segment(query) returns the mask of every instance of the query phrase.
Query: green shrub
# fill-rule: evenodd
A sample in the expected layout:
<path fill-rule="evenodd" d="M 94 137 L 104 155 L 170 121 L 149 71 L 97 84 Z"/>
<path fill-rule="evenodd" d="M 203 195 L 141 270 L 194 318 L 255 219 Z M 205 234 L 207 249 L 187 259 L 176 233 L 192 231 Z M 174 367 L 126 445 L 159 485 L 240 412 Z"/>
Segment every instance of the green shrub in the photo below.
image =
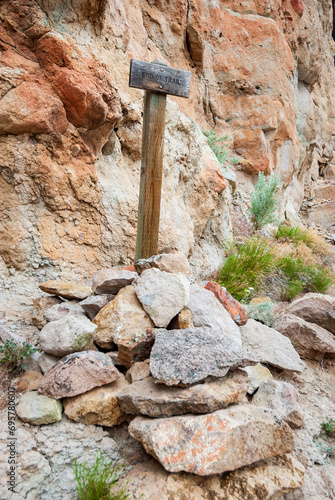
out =
<path fill-rule="evenodd" d="M 125 493 L 125 489 L 119 490 L 115 490 L 115 486 L 119 479 L 122 466 L 116 465 L 113 460 L 109 461 L 106 461 L 101 452 L 97 452 L 95 461 L 91 466 L 86 463 L 82 464 L 78 464 L 75 460 L 74 470 L 75 478 L 77 482 L 77 491 L 79 500 L 125 500 L 129 498 L 129 495 Z"/>
<path fill-rule="evenodd" d="M 275 234 L 275 239 L 282 239 L 287 240 L 296 244 L 300 242 L 305 243 L 310 248 L 312 244 L 312 239 L 309 235 L 307 231 L 302 229 L 298 227 L 291 227 L 282 225 L 278 227 L 278 228 Z"/>
<path fill-rule="evenodd" d="M 222 166 L 229 166 L 229 164 L 239 164 L 239 159 L 235 156 L 231 155 L 229 149 L 231 145 L 231 141 L 232 139 L 227 136 L 218 137 L 213 129 L 208 132 L 203 131 L 203 133 L 207 139 L 208 144 L 214 153 L 216 157 Z"/>
<path fill-rule="evenodd" d="M 272 271 L 276 264 L 276 258 L 272 249 L 269 245 L 266 240 L 255 238 L 248 240 L 238 247 L 235 254 L 231 251 L 222 268 L 218 281 L 220 285 L 225 286 L 228 292 L 238 300 L 243 301 L 250 297 L 250 289 L 256 290 L 262 282 Z"/>
<path fill-rule="evenodd" d="M 335 420 L 331 418 L 328 422 L 323 422 L 321 425 L 321 426 L 325 431 L 328 435 L 335 436 Z"/>
<path fill-rule="evenodd" d="M 255 188 L 251 196 L 251 207 L 250 209 L 252 222 L 255 228 L 256 229 L 260 229 L 267 224 L 276 222 L 276 212 L 278 205 L 278 200 L 275 192 L 279 184 L 280 178 L 279 174 L 272 174 L 266 179 L 265 175 L 260 171 Z"/>
<path fill-rule="evenodd" d="M 334 284 L 334 274 L 328 269 L 306 263 L 300 259 L 295 258 L 292 256 L 283 257 L 278 260 L 277 266 L 278 270 L 284 277 L 286 281 L 282 288 L 282 300 L 293 300 L 300 292 L 314 292 L 325 293 L 330 286 Z"/>
<path fill-rule="evenodd" d="M 37 349 L 32 347 L 28 342 L 21 343 L 17 343 L 13 340 L 6 340 L 4 345 L 0 346 L 0 363 L 10 372 L 14 371 L 21 365 L 22 361 L 26 358 L 31 354 L 37 351 Z"/>

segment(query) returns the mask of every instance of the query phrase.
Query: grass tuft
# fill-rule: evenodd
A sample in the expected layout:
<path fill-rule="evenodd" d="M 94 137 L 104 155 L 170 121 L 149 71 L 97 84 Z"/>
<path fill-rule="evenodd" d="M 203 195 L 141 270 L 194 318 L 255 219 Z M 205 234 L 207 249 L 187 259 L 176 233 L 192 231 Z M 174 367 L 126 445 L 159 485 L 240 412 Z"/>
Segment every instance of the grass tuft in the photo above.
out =
<path fill-rule="evenodd" d="M 266 225 L 277 221 L 276 213 L 278 206 L 278 196 L 276 195 L 276 191 L 279 186 L 280 177 L 279 174 L 270 174 L 267 179 L 264 174 L 265 173 L 259 172 L 258 179 L 254 190 L 251 194 L 250 200 L 251 204 L 250 210 L 251 214 L 251 219 L 255 229 L 260 229 Z"/>
<path fill-rule="evenodd" d="M 95 461 L 92 465 L 88 465 L 85 460 L 85 464 L 80 464 L 75 461 L 74 470 L 75 478 L 77 482 L 77 491 L 79 500 L 125 500 L 129 498 L 129 495 L 125 493 L 125 489 L 117 490 L 115 487 L 120 477 L 121 470 L 124 466 L 115 464 L 113 460 L 107 461 L 101 452 L 97 452 Z"/>
<path fill-rule="evenodd" d="M 276 257 L 272 249 L 267 242 L 268 241 L 258 238 L 253 238 L 246 241 L 236 249 L 236 253 L 231 253 L 235 250 L 233 247 L 221 270 L 218 281 L 220 285 L 225 286 L 228 292 L 238 300 L 243 301 L 250 297 L 250 289 L 257 289 L 262 281 L 269 275 L 276 265 Z"/>

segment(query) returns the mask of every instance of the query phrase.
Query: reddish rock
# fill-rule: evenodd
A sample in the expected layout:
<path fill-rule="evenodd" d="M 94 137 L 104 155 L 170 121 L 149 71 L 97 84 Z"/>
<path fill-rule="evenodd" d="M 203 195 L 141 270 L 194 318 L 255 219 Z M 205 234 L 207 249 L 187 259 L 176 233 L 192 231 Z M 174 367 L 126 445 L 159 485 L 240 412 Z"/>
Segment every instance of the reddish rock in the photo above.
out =
<path fill-rule="evenodd" d="M 135 267 L 134 265 L 130 265 L 128 266 L 122 267 L 120 270 L 120 271 L 123 270 L 134 272 L 136 272 Z"/>
<path fill-rule="evenodd" d="M 94 129 L 102 125 L 105 121 L 107 117 L 108 108 L 93 82 L 86 76 L 68 68 L 60 68 L 56 73 L 54 79 L 55 88 L 64 105 L 68 119 L 71 123 L 77 127 L 82 127 L 88 129 Z"/>
<path fill-rule="evenodd" d="M 68 123 L 62 102 L 56 97 L 45 91 L 38 85 L 32 83 L 24 82 L 17 87 L 9 91 L 0 101 L 0 134 L 47 133 L 63 133 L 67 130 Z"/>
<path fill-rule="evenodd" d="M 291 0 L 291 3 L 292 7 L 296 13 L 300 16 L 302 16 L 304 12 L 304 5 L 302 0 Z"/>
<path fill-rule="evenodd" d="M 212 281 L 210 281 L 206 284 L 205 288 L 210 291 L 214 293 L 215 296 L 223 306 L 229 313 L 237 325 L 241 326 L 246 324 L 248 320 L 248 317 L 244 307 L 217 283 Z"/>
<path fill-rule="evenodd" d="M 84 352 L 74 353 L 67 356 L 62 359 L 50 370 L 45 375 L 42 382 L 38 388 L 39 393 L 55 399 L 59 399 L 65 397 L 72 397 L 83 393 L 100 386 L 108 384 L 116 380 L 120 377 L 120 373 L 114 366 L 109 357 L 105 354 L 93 351 L 82 351 Z"/>

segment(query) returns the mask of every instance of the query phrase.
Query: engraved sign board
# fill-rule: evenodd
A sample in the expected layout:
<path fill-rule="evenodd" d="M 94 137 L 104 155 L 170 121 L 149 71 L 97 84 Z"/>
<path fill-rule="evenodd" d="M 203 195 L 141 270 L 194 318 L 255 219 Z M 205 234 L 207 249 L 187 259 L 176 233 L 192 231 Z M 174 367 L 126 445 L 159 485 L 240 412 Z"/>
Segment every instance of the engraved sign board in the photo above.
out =
<path fill-rule="evenodd" d="M 130 87 L 142 89 L 164 94 L 168 94 L 183 97 L 189 97 L 191 80 L 191 72 L 183 70 L 174 69 L 164 65 L 144 62 L 132 59 L 130 64 L 129 85 Z"/>

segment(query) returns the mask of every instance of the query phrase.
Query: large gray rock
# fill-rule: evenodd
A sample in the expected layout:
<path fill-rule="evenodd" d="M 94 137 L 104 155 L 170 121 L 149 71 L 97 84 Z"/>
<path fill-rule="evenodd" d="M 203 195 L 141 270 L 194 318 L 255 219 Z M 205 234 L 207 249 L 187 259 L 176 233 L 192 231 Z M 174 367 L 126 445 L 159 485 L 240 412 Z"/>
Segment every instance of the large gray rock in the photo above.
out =
<path fill-rule="evenodd" d="M 226 408 L 229 404 L 243 402 L 247 391 L 247 374 L 239 370 L 230 373 L 224 378 L 206 382 L 186 388 L 174 387 L 168 387 L 162 384 L 157 384 L 152 377 L 133 383 L 117 395 L 122 410 L 126 413 L 138 415 L 140 414 L 152 417 L 167 417 L 189 413 L 210 413 L 220 409 Z"/>
<path fill-rule="evenodd" d="M 224 377 L 229 369 L 252 365 L 259 361 L 256 355 L 246 352 L 239 344 L 226 334 L 208 327 L 199 327 L 180 330 L 156 331 L 155 342 L 150 355 L 150 371 L 155 379 L 168 385 L 193 384 L 202 380 L 209 376 Z"/>
<path fill-rule="evenodd" d="M 136 272 L 125 270 L 120 270 L 117 268 L 112 268 L 110 269 L 105 269 L 98 271 L 93 275 L 93 279 L 92 288 L 96 294 L 111 294 L 116 295 L 120 289 L 126 286 L 131 284 L 138 275 Z"/>
<path fill-rule="evenodd" d="M 314 323 L 335 334 L 335 297 L 317 293 L 308 293 L 301 298 L 296 300 L 282 310 L 278 316 L 289 314 L 293 314 L 301 318 L 310 323 Z"/>
<path fill-rule="evenodd" d="M 93 351 L 86 351 L 68 355 L 62 359 L 50 370 L 45 374 L 43 380 L 38 389 L 38 393 L 57 399 L 65 397 L 72 397 L 117 380 L 120 376 L 119 372 L 114 366 L 109 357 L 105 354 Z"/>
<path fill-rule="evenodd" d="M 262 383 L 259 388 L 252 401 L 253 405 L 270 408 L 276 411 L 279 417 L 289 424 L 293 428 L 298 428 L 304 426 L 303 412 L 298 404 L 298 393 L 293 385 L 285 382 L 274 380 L 269 380 Z"/>
<path fill-rule="evenodd" d="M 304 371 L 305 365 L 294 348 L 290 340 L 276 330 L 252 319 L 249 319 L 247 324 L 240 328 L 244 348 L 260 357 L 260 362 L 264 362 L 279 368 L 300 372 Z"/>
<path fill-rule="evenodd" d="M 237 405 L 229 408 L 205 415 L 188 415 L 159 419 L 153 419 L 146 417 L 137 417 L 129 424 L 129 433 L 136 439 L 141 441 L 146 451 L 159 461 L 167 471 L 172 472 L 184 471 L 203 476 L 231 471 L 258 461 L 291 451 L 294 445 L 292 431 L 286 423 L 279 419 L 275 412 L 271 410 L 251 405 Z"/>
<path fill-rule="evenodd" d="M 186 277 L 181 274 L 174 274 L 159 270 L 155 268 L 151 268 L 144 271 L 133 283 L 137 297 L 146 312 L 157 327 L 166 327 L 169 323 L 186 305 L 189 299 L 189 292 L 190 286 Z"/>
<path fill-rule="evenodd" d="M 322 360 L 326 355 L 333 357 L 335 354 L 335 339 L 334 335 L 317 324 L 308 322 L 301 318 L 293 314 L 285 314 L 280 316 L 275 322 L 273 327 L 291 340 L 297 351 L 302 357 L 317 360 Z"/>
<path fill-rule="evenodd" d="M 44 312 L 43 316 L 46 322 L 46 323 L 59 320 L 69 314 L 83 316 L 85 316 L 85 313 L 79 304 L 79 301 L 72 301 L 64 302 L 60 304 L 56 304 L 52 306 Z"/>
<path fill-rule="evenodd" d="M 96 330 L 97 326 L 84 316 L 74 315 L 69 315 L 69 314 L 57 321 L 53 321 L 44 326 L 40 333 L 40 345 L 42 350 L 46 353 L 61 357 L 76 352 L 92 349 L 93 347 L 93 337 Z"/>
<path fill-rule="evenodd" d="M 227 310 L 223 306 L 211 291 L 197 285 L 190 285 L 190 298 L 187 307 L 191 312 L 193 321 L 195 327 L 211 327 L 216 330 L 221 331 L 227 336 L 233 339 L 235 343 L 237 343 L 242 347 L 241 335 L 238 327 Z"/>
<path fill-rule="evenodd" d="M 94 318 L 104 306 L 114 298 L 114 295 L 97 295 L 95 296 L 91 296 L 84 300 L 79 303 L 82 308 L 91 320 L 95 319 Z"/>
<path fill-rule="evenodd" d="M 62 406 L 61 402 L 41 394 L 35 391 L 31 391 L 23 394 L 22 398 L 17 406 L 16 411 L 19 418 L 23 421 L 33 425 L 37 425 L 53 423 L 61 420 L 62 416 Z"/>

